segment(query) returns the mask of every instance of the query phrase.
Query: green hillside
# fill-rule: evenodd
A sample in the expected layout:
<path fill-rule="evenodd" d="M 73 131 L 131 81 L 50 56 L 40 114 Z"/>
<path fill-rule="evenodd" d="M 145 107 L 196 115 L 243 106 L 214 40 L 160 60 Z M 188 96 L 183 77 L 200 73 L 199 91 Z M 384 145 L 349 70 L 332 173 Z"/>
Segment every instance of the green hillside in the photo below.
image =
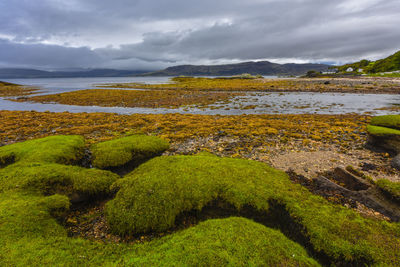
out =
<path fill-rule="evenodd" d="M 355 72 L 359 69 L 363 69 L 363 72 L 366 73 L 372 74 L 384 72 L 390 72 L 400 70 L 400 51 L 399 51 L 394 54 L 388 57 L 376 61 L 362 60 L 358 62 L 347 64 L 337 67 L 340 72 L 345 72 L 349 67 L 353 68 Z"/>

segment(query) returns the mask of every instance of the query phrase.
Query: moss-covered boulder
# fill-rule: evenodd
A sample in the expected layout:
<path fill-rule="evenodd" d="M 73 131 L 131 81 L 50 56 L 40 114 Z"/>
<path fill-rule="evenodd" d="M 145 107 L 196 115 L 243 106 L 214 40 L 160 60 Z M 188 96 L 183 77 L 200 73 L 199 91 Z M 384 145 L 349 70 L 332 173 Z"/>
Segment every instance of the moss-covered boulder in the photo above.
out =
<path fill-rule="evenodd" d="M 85 142 L 83 137 L 79 136 L 70 136 L 59 135 L 53 136 L 13 144 L 0 147 L 0 167 L 9 164 L 21 161 L 26 163 L 29 162 L 45 162 L 49 163 L 72 164 L 79 162 L 84 157 Z"/>
<path fill-rule="evenodd" d="M 157 157 L 145 163 L 123 179 L 108 171 L 65 165 L 78 162 L 82 158 L 84 143 L 83 138 L 60 136 L 29 141 L 0 148 L 0 157 L 5 163 L 0 170 L 0 262 L 6 266 L 39 266 L 44 265 L 59 266 L 107 266 L 132 265 L 187 266 L 208 265 L 212 266 L 255 265 L 314 266 L 319 264 L 310 255 L 329 265 L 377 265 L 400 266 L 400 225 L 392 223 L 366 219 L 349 209 L 332 204 L 320 197 L 313 195 L 303 187 L 292 183 L 286 174 L 259 162 L 227 158 L 221 158 L 204 153 L 196 156 Z M 176 217 L 183 212 L 201 209 L 216 200 L 222 200 L 236 211 L 238 215 L 254 219 L 257 223 L 244 218 L 211 219 L 194 226 L 142 244 L 106 243 L 68 237 L 67 230 L 56 220 L 69 209 L 71 195 L 82 192 L 89 195 L 107 193 L 111 190 L 119 190 L 116 197 L 106 205 L 106 216 L 114 232 L 122 234 L 134 234 L 143 231 L 163 231 L 174 225 Z M 256 215 L 239 212 L 248 209 Z M 280 228 L 274 230 L 265 225 Z M 309 254 L 304 250 L 305 245 L 309 250 Z"/>
<path fill-rule="evenodd" d="M 400 264 L 400 228 L 398 224 L 392 224 L 363 218 L 352 210 L 330 203 L 324 199 L 314 195 L 299 185 L 293 184 L 285 173 L 274 169 L 260 162 L 236 159 L 203 156 L 176 156 L 155 158 L 145 163 L 123 179 L 117 181 L 113 186 L 120 189 L 116 197 L 106 205 L 106 217 L 113 231 L 120 234 L 132 234 L 150 231 L 163 231 L 173 226 L 178 215 L 185 211 L 200 210 L 214 199 L 220 199 L 234 206 L 238 210 L 249 206 L 258 212 L 265 213 L 266 217 L 273 218 L 282 230 L 295 237 L 307 241 L 310 248 L 329 262 L 337 264 L 370 264 L 379 263 Z"/>
<path fill-rule="evenodd" d="M 94 242 L 78 238 L 69 238 L 66 231 L 53 217 L 54 213 L 68 209 L 68 198 L 57 195 L 48 197 L 17 191 L 8 191 L 0 194 L 0 262 L 5 266 L 143 266 L 265 266 L 320 266 L 317 262 L 308 256 L 304 248 L 289 239 L 279 232 L 244 218 L 232 218 L 206 221 L 190 228 L 144 244 L 121 244 Z"/>
<path fill-rule="evenodd" d="M 268 210 L 268 199 L 277 194 L 276 189 L 283 187 L 286 182 L 286 174 L 270 167 L 265 164 L 253 161 L 227 158 L 213 157 L 204 154 L 196 156 L 165 156 L 155 158 L 143 164 L 130 174 L 113 185 L 114 188 L 121 188 L 117 194 L 116 198 L 109 202 L 107 206 L 107 218 L 114 231 L 119 234 L 133 234 L 152 231 L 161 232 L 173 227 L 176 216 L 183 212 L 195 209 L 199 210 L 213 200 L 219 198 L 227 201 L 239 209 L 243 205 L 250 204 L 259 209 Z"/>
<path fill-rule="evenodd" d="M 93 145 L 91 148 L 93 158 L 92 163 L 94 167 L 102 169 L 108 169 L 122 166 L 130 162 L 139 162 L 159 155 L 169 148 L 169 143 L 162 139 L 154 136 L 138 135 L 133 135 L 104 142 Z"/>
<path fill-rule="evenodd" d="M 144 245 L 145 250 L 133 257 L 129 255 L 130 258 L 125 257 L 127 263 L 139 266 L 242 266 L 320 266 L 317 262 L 308 256 L 304 248 L 289 239 L 279 231 L 264 226 L 244 218 L 231 217 L 226 219 L 215 219 L 206 221 L 184 231 L 158 241 L 154 241 Z"/>
<path fill-rule="evenodd" d="M 106 194 L 110 193 L 110 185 L 120 177 L 112 172 L 96 169 L 88 169 L 76 166 L 71 166 L 52 163 L 32 162 L 30 163 L 16 163 L 0 170 L 0 191 L 14 189 L 37 190 L 44 194 L 48 195 L 57 193 L 67 195 L 74 201 L 79 201 L 80 198 Z"/>
<path fill-rule="evenodd" d="M 77 163 L 83 159 L 85 147 L 85 140 L 80 136 L 53 136 L 44 138 L 32 140 L 0 147 L 0 160 L 3 164 L 3 168 L 0 169 L 0 192 L 13 189 L 30 190 L 35 190 L 47 195 L 58 193 L 69 196 L 73 202 L 86 197 L 110 193 L 110 185 L 120 177 L 112 172 L 96 169 L 88 169 L 77 166 L 65 165 L 68 164 Z"/>
<path fill-rule="evenodd" d="M 381 179 L 376 182 L 376 186 L 389 198 L 399 203 L 400 203 L 400 182 L 393 182 L 386 179 Z"/>
<path fill-rule="evenodd" d="M 377 116 L 372 118 L 370 124 L 373 125 L 390 128 L 400 130 L 400 115 L 386 115 L 382 116 Z"/>
<path fill-rule="evenodd" d="M 391 153 L 398 154 L 400 153 L 400 115 L 387 115 L 383 116 L 379 116 L 372 118 L 370 125 L 367 126 L 367 130 L 369 135 L 369 141 L 368 139 L 369 144 L 379 149 L 387 151 Z"/>

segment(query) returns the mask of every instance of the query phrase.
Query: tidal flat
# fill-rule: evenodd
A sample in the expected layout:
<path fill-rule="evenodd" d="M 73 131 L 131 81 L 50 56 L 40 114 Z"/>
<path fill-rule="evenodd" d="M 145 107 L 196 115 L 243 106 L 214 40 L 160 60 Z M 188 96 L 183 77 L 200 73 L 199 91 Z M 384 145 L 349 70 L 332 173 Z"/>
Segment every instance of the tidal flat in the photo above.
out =
<path fill-rule="evenodd" d="M 323 266 L 338 265 L 400 265 L 400 239 L 399 208 L 397 202 L 400 171 L 392 166 L 393 151 L 376 149 L 369 146 L 371 135 L 386 126 L 384 133 L 396 132 L 398 117 L 374 118 L 368 114 L 274 114 L 206 115 L 172 113 L 162 114 L 135 114 L 16 111 L 1 110 L 0 149 L 0 242 L 5 249 L 0 253 L 0 260 L 6 264 L 131 265 L 247 265 Z M 193 85 L 185 88 L 143 88 L 155 93 L 153 98 L 139 98 L 143 91 L 104 89 L 69 92 L 59 98 L 84 102 L 99 101 L 116 105 L 115 97 L 129 101 L 154 105 L 160 91 L 167 96 L 161 103 L 184 103 L 176 100 L 190 93 L 188 98 L 201 105 L 213 105 L 213 90 Z M 250 81 L 241 81 L 244 91 L 228 86 L 217 97 L 235 94 L 239 97 L 249 89 Z M 386 93 L 394 94 L 395 85 L 388 85 Z M 55 97 L 50 94 L 32 97 Z M 245 104 L 242 110 L 252 110 Z M 260 91 L 254 89 L 252 98 Z"/>
<path fill-rule="evenodd" d="M 398 110 L 400 84 L 396 79 L 379 78 L 293 79 L 256 79 L 220 78 L 173 78 L 167 83 L 130 83 L 98 84 L 91 88 L 83 90 L 73 80 L 72 85 L 66 85 L 60 90 L 47 86 L 31 95 L 20 96 L 12 95 L 0 99 L 0 103 L 6 110 L 27 110 L 63 112 L 107 112 L 124 114 L 145 113 L 174 113 L 216 115 L 267 114 L 340 114 L 351 113 L 377 115 L 384 115 Z"/>

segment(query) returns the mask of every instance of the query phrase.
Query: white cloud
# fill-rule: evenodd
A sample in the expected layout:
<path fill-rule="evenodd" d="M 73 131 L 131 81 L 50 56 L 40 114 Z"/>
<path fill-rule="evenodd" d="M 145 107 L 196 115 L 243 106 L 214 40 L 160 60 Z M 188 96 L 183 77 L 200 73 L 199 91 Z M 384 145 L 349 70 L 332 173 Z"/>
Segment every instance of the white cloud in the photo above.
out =
<path fill-rule="evenodd" d="M 132 68 L 143 67 L 159 68 L 173 64 L 190 63 L 194 64 L 231 63 L 240 61 L 269 59 L 280 63 L 295 62 L 299 63 L 325 61 L 345 62 L 365 58 L 374 58 L 386 56 L 399 49 L 400 37 L 398 33 L 400 0 L 342 0 L 332 1 L 310 0 L 201 0 L 177 0 L 161 1 L 139 0 L 72 0 L 68 1 L 56 0 L 30 1 L 1 0 L 0 5 L 0 33 L 1 45 L 7 46 L 8 51 L 0 53 L 0 65 L 20 65 L 44 67 L 64 66 Z"/>

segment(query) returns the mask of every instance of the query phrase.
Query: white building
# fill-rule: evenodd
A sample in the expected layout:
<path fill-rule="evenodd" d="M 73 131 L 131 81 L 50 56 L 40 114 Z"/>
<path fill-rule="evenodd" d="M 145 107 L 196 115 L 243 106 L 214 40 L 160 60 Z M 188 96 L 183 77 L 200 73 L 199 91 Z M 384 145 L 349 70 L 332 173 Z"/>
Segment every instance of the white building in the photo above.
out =
<path fill-rule="evenodd" d="M 345 71 L 349 72 L 353 72 L 354 70 L 354 69 L 350 67 Z"/>

